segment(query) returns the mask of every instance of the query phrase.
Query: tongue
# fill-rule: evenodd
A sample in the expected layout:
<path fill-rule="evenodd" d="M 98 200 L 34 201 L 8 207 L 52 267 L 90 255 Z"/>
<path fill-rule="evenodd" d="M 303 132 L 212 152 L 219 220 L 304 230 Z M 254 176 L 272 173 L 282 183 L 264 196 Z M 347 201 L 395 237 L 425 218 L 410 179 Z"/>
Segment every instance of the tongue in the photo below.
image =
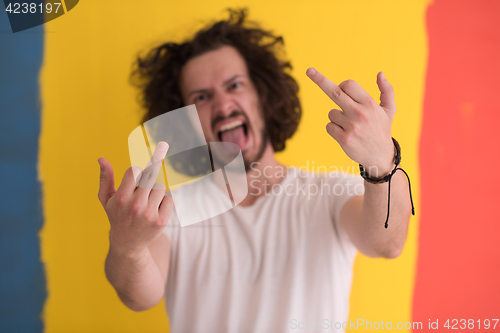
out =
<path fill-rule="evenodd" d="M 221 138 L 223 142 L 231 142 L 237 145 L 242 149 L 245 142 L 245 136 L 243 126 L 239 126 L 235 128 L 227 131 L 226 131 L 221 134 Z"/>

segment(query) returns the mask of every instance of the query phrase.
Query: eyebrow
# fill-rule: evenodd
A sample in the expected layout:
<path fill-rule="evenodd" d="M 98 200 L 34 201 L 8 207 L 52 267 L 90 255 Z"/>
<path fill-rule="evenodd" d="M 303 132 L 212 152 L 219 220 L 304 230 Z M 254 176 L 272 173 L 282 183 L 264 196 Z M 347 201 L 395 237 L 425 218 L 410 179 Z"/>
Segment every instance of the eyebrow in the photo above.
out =
<path fill-rule="evenodd" d="M 231 82 L 240 77 L 244 77 L 245 76 L 241 74 L 237 74 L 235 75 L 229 79 L 223 82 L 222 86 L 228 85 Z M 209 90 L 207 89 L 199 89 L 194 91 L 193 91 L 188 94 L 188 98 L 192 96 L 194 94 L 206 92 Z"/>

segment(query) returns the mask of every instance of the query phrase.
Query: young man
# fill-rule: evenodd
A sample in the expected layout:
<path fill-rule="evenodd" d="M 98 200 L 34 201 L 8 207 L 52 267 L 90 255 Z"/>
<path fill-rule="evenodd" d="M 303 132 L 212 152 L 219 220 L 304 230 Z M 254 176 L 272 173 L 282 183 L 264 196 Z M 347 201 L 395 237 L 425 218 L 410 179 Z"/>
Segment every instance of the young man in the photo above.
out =
<path fill-rule="evenodd" d="M 262 30 L 245 26 L 245 12 L 233 12 L 229 20 L 219 22 L 197 34 L 192 41 L 181 44 L 167 43 L 153 50 L 144 59 L 139 59 L 136 74 L 142 79 L 147 120 L 185 105 L 195 104 L 207 142 L 233 142 L 241 148 L 246 167 L 250 193 L 240 205 L 221 215 L 198 224 L 196 228 L 180 228 L 171 197 L 165 195 L 165 188 L 157 184 L 151 189 L 136 185 L 132 169 L 128 169 L 119 188 L 115 190 L 112 166 L 104 159 L 100 158 L 101 176 L 99 196 L 110 222 L 110 248 L 106 263 L 106 276 L 128 308 L 138 311 L 149 309 L 165 296 L 172 332 L 291 332 L 305 323 L 316 323 L 314 329 L 320 331 L 329 323 L 346 322 L 354 258 L 357 250 L 369 256 L 395 258 L 402 252 L 411 211 L 407 180 L 401 172 L 394 173 L 391 180 L 390 228 L 383 228 L 387 213 L 388 183 L 372 184 L 358 177 L 338 174 L 322 175 L 306 173 L 281 165 L 273 153 L 284 149 L 286 140 L 295 132 L 302 113 L 295 80 L 284 72 L 291 66 L 277 59 L 274 53 L 282 39 Z M 379 106 L 355 81 L 346 81 L 337 86 L 311 67 L 306 73 L 342 110 L 330 110 L 327 131 L 342 147 L 348 156 L 365 167 L 373 180 L 390 174 L 395 167 L 395 147 L 391 138 L 391 124 L 396 111 L 393 89 L 381 72 L 376 79 L 381 92 Z M 158 160 L 164 158 L 169 145 L 161 143 L 155 153 Z M 304 193 L 313 186 L 322 192 Z M 269 190 L 281 186 L 279 194 Z"/>

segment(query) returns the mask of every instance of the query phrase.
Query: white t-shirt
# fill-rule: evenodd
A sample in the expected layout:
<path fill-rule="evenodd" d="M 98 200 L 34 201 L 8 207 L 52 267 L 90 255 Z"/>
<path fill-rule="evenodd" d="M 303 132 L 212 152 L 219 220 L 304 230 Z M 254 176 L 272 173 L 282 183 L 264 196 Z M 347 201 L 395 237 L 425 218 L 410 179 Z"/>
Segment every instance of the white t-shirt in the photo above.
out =
<path fill-rule="evenodd" d="M 316 174 L 289 167 L 286 177 L 269 192 L 258 198 L 252 206 L 244 207 L 238 206 L 214 218 L 181 228 L 174 210 L 164 232 L 171 241 L 171 261 L 165 297 L 172 333 L 223 332 L 269 332 L 326 331 L 343 332 L 335 329 L 335 323 L 347 322 L 352 275 L 352 267 L 357 251 L 339 223 L 339 216 L 342 205 L 351 197 L 365 192 L 362 177 L 339 173 Z M 203 192 L 199 191 L 200 196 L 192 201 L 202 200 Z"/>

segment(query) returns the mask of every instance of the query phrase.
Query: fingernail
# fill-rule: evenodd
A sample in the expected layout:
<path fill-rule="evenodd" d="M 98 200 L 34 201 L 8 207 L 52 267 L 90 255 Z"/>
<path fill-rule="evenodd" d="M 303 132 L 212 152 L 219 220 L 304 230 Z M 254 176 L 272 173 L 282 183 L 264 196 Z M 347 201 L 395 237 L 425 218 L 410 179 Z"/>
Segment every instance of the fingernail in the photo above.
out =
<path fill-rule="evenodd" d="M 386 80 L 386 78 L 383 72 L 381 72 L 381 78 L 384 80 Z"/>
<path fill-rule="evenodd" d="M 98 164 L 99 164 L 101 171 L 102 169 L 102 165 L 100 161 L 100 157 L 98 160 Z"/>
<path fill-rule="evenodd" d="M 307 75 L 314 75 L 318 72 L 312 67 L 310 67 L 307 71 Z"/>
<path fill-rule="evenodd" d="M 166 151 L 169 146 L 167 143 L 162 141 L 162 142 L 159 143 L 157 147 L 157 149 L 159 149 L 161 151 Z"/>

